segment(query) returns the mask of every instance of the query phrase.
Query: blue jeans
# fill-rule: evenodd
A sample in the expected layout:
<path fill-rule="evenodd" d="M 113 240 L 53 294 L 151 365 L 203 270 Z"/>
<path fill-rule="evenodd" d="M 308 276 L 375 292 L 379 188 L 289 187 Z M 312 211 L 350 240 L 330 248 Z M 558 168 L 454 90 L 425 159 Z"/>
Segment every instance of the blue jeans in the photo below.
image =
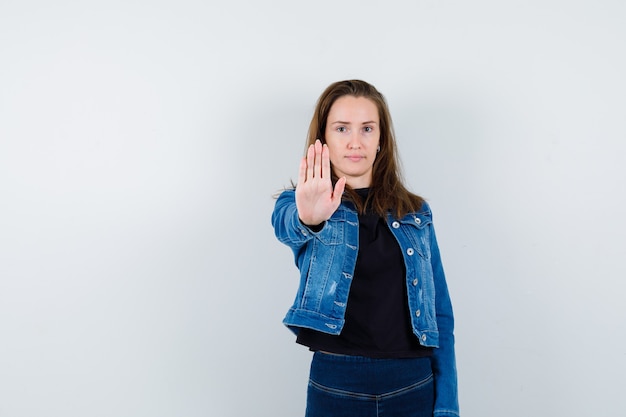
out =
<path fill-rule="evenodd" d="M 357 356 L 336 355 L 317 352 L 313 355 L 307 397 L 306 417 L 432 417 L 434 406 L 434 383 L 430 358 L 390 359 L 375 359 Z"/>

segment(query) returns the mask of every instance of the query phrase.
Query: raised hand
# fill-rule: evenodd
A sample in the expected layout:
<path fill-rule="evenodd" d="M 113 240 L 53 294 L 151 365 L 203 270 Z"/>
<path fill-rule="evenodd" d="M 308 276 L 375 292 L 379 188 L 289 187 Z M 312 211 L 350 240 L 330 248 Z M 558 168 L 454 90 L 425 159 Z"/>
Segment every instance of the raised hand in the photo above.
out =
<path fill-rule="evenodd" d="M 329 219 L 339 206 L 346 182 L 346 177 L 339 178 L 333 190 L 331 174 L 329 151 L 327 145 L 322 145 L 319 139 L 309 147 L 306 156 L 301 159 L 298 180 L 295 193 L 297 210 L 301 221 L 307 225 L 317 225 Z"/>

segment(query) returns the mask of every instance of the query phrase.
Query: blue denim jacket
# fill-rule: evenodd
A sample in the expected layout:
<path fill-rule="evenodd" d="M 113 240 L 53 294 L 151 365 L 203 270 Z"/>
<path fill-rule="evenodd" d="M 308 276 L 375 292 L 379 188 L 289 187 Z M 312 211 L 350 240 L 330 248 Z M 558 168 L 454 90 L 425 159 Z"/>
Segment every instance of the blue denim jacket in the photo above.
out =
<path fill-rule="evenodd" d="M 331 334 L 339 335 L 343 327 L 349 291 L 358 253 L 358 214 L 351 203 L 344 201 L 319 232 L 312 231 L 300 221 L 295 202 L 295 190 L 285 190 L 277 199 L 272 217 L 272 222 L 277 238 L 292 249 L 300 274 L 300 283 L 294 304 L 289 310 L 283 322 L 296 334 L 300 326 Z M 453 329 L 454 325 L 453 312 L 428 204 L 424 203 L 419 213 L 410 213 L 401 219 L 395 219 L 389 213 L 387 222 L 403 253 L 406 270 L 408 300 L 413 330 L 422 345 L 434 347 L 433 362 L 436 396 L 434 416 L 459 416 Z"/>

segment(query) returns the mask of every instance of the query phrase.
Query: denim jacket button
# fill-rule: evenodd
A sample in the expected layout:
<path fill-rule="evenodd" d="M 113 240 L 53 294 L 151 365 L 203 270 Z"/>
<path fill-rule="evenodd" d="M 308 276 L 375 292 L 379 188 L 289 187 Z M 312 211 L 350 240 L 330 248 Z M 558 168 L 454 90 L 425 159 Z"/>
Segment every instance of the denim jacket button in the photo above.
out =
<path fill-rule="evenodd" d="M 421 315 L 421 310 L 416 310 L 415 315 L 417 316 L 415 317 L 420 317 Z"/>
<path fill-rule="evenodd" d="M 422 341 L 426 341 L 427 337 L 424 333 L 421 337 Z"/>
<path fill-rule="evenodd" d="M 396 221 L 395 220 L 392 224 L 392 227 L 396 229 L 400 227 L 400 223 Z"/>
<path fill-rule="evenodd" d="M 412 248 L 408 248 L 407 250 L 407 254 L 410 256 L 412 256 L 414 253 L 414 249 Z"/>
<path fill-rule="evenodd" d="M 412 282 L 413 286 L 417 286 L 418 282 L 418 280 L 416 277 Z"/>
<path fill-rule="evenodd" d="M 421 219 L 417 217 L 415 217 L 415 220 L 416 224 L 419 224 L 417 225 L 421 224 Z"/>

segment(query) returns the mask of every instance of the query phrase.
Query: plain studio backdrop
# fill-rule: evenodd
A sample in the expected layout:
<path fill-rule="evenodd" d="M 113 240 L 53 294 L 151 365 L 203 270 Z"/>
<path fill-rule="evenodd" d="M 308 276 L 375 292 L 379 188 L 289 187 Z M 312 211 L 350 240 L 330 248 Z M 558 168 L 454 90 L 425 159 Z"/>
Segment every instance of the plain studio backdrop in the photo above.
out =
<path fill-rule="evenodd" d="M 579 1 L 271 1 L 0 1 L 0 417 L 176 417 L 303 416 L 310 353 L 280 323 L 295 294 L 298 276 L 290 250 L 276 241 L 270 223 L 274 194 L 294 180 L 316 98 L 330 82 L 355 77 L 371 82 L 387 96 L 394 120 L 406 183 L 431 203 L 455 311 L 461 411 L 464 417 L 589 416 L 626 416 L 623 394 L 626 359 L 625 262 L 626 44 L 626 3 L 621 0 Z"/>

